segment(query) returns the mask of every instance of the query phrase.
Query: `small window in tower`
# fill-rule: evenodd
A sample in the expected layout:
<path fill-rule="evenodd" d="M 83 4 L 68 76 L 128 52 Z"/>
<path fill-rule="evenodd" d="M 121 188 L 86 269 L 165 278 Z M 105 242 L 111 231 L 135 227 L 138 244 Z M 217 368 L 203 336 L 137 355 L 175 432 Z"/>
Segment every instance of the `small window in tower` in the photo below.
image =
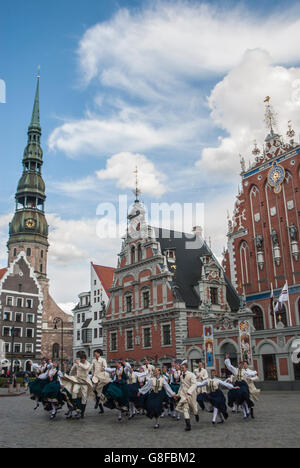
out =
<path fill-rule="evenodd" d="M 43 266 L 44 265 L 40 264 L 40 273 L 44 272 L 43 271 Z"/>
<path fill-rule="evenodd" d="M 27 248 L 26 254 L 29 258 L 31 255 L 31 248 Z"/>
<path fill-rule="evenodd" d="M 44 258 L 44 252 L 45 251 L 41 250 L 41 258 Z"/>
<path fill-rule="evenodd" d="M 18 284 L 18 291 L 21 292 L 22 292 L 22 284 Z"/>
<path fill-rule="evenodd" d="M 15 258 L 17 255 L 17 250 L 15 247 L 14 252 L 13 254 Z"/>

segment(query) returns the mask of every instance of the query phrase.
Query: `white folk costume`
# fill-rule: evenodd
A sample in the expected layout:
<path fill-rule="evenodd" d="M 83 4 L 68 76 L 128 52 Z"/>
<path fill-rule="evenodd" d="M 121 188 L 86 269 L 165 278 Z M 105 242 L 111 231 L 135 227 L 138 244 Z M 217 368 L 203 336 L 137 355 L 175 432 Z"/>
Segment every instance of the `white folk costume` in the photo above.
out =
<path fill-rule="evenodd" d="M 155 372 L 155 366 L 154 366 L 151 364 L 146 365 L 146 364 L 142 366 L 145 372 L 148 372 L 149 376 L 152 377 L 154 376 Z"/>
<path fill-rule="evenodd" d="M 92 360 L 92 380 L 94 392 L 96 398 L 95 409 L 100 408 L 100 413 L 104 413 L 103 406 L 100 400 L 104 400 L 105 398 L 102 392 L 105 385 L 109 384 L 111 380 L 109 373 L 106 372 L 105 369 L 107 366 L 107 362 L 103 357 L 99 357 Z"/>
<path fill-rule="evenodd" d="M 250 393 L 248 384 L 247 379 L 256 377 L 258 372 L 247 369 L 241 368 L 237 368 L 233 367 L 229 358 L 225 359 L 225 364 L 228 370 L 231 372 L 235 379 L 235 385 L 239 387 L 239 390 L 234 389 L 229 392 L 228 397 L 228 404 L 231 408 L 235 404 L 242 407 L 244 418 L 247 418 L 250 414 L 250 409 L 252 418 L 254 417 L 253 410 L 254 404 L 250 397 Z"/>
<path fill-rule="evenodd" d="M 148 378 L 146 384 L 138 391 L 143 395 L 145 395 L 145 406 L 147 417 L 151 418 L 149 419 L 155 418 L 156 421 L 155 428 L 159 428 L 158 420 L 161 415 L 163 411 L 163 403 L 166 396 L 172 398 L 175 394 L 167 382 L 166 378 L 162 375 L 157 377 Z"/>
<path fill-rule="evenodd" d="M 230 390 L 231 390 L 235 387 L 228 382 L 219 379 L 215 377 L 214 379 L 209 378 L 201 382 L 197 382 L 197 387 L 200 388 L 207 387 L 207 401 L 212 405 L 214 409 L 213 414 L 213 418 L 212 422 L 215 424 L 218 413 L 219 414 L 221 422 L 224 422 L 228 417 L 226 402 L 225 396 L 224 395 L 220 388 L 222 386 Z"/>
<path fill-rule="evenodd" d="M 91 364 L 87 361 L 83 362 L 85 363 L 80 362 L 77 364 L 75 363 L 72 368 L 69 375 L 65 375 L 61 378 L 62 384 L 67 391 L 71 396 L 73 403 L 76 406 L 77 418 L 81 417 L 82 418 L 84 417 L 87 401 L 89 397 L 94 395 L 93 386 L 89 374 L 92 368 Z M 73 415 L 68 414 L 68 418 Z"/>
<path fill-rule="evenodd" d="M 180 386 L 178 394 L 178 397 L 180 397 L 180 400 L 176 407 L 177 411 L 183 413 L 186 423 L 186 430 L 191 430 L 190 419 L 190 414 L 195 415 L 198 419 L 197 394 L 197 380 L 195 374 L 189 371 L 183 372 L 183 370 L 180 379 Z"/>
<path fill-rule="evenodd" d="M 197 401 L 202 410 L 205 410 L 205 407 L 204 402 L 207 401 L 207 386 L 197 387 Z M 195 372 L 196 377 L 198 382 L 202 383 L 204 380 L 208 379 L 208 373 L 206 369 L 202 368 L 203 369 L 198 368 Z"/>
<path fill-rule="evenodd" d="M 256 387 L 254 383 L 254 382 L 259 380 L 258 376 L 253 376 L 255 377 L 247 377 L 246 380 L 249 388 L 250 398 L 253 401 L 258 401 L 259 399 L 260 394 L 261 390 Z"/>

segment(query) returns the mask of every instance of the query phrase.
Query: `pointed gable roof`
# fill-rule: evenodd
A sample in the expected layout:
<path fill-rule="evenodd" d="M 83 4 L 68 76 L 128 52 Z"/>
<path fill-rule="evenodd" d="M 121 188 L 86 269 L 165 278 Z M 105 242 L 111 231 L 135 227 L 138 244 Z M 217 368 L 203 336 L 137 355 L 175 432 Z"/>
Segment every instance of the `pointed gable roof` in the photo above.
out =
<path fill-rule="evenodd" d="M 0 269 L 0 281 L 2 278 L 5 274 L 7 270 L 7 268 L 4 268 Z"/>
<path fill-rule="evenodd" d="M 97 275 L 103 286 L 108 297 L 110 297 L 109 289 L 112 287 L 113 279 L 113 274 L 115 270 L 115 268 L 99 265 L 93 264 L 92 262 L 92 265 Z"/>

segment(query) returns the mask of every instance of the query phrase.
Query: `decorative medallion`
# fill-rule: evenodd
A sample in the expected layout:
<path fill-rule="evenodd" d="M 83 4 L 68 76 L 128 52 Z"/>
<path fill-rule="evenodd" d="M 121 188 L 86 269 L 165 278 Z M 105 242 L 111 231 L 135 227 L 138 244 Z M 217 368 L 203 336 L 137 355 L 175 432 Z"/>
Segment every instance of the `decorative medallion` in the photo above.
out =
<path fill-rule="evenodd" d="M 268 182 L 271 187 L 273 187 L 274 193 L 278 194 L 280 193 L 282 189 L 282 185 L 284 181 L 285 175 L 285 170 L 282 166 L 275 163 L 273 167 L 270 170 L 268 176 Z"/>
<path fill-rule="evenodd" d="M 34 219 L 30 218 L 31 219 L 27 219 L 25 222 L 25 226 L 29 229 L 34 229 L 36 225 L 36 221 Z"/>

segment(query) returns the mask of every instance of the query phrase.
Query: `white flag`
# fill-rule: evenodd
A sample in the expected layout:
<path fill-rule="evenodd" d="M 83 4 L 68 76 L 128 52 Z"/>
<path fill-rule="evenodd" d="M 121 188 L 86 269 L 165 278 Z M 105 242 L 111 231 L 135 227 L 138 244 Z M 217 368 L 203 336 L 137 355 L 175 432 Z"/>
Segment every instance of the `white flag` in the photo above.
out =
<path fill-rule="evenodd" d="M 275 307 L 275 312 L 281 311 L 283 302 L 288 302 L 289 299 L 288 284 L 286 281 L 284 288 L 283 288 L 278 301 Z"/>

